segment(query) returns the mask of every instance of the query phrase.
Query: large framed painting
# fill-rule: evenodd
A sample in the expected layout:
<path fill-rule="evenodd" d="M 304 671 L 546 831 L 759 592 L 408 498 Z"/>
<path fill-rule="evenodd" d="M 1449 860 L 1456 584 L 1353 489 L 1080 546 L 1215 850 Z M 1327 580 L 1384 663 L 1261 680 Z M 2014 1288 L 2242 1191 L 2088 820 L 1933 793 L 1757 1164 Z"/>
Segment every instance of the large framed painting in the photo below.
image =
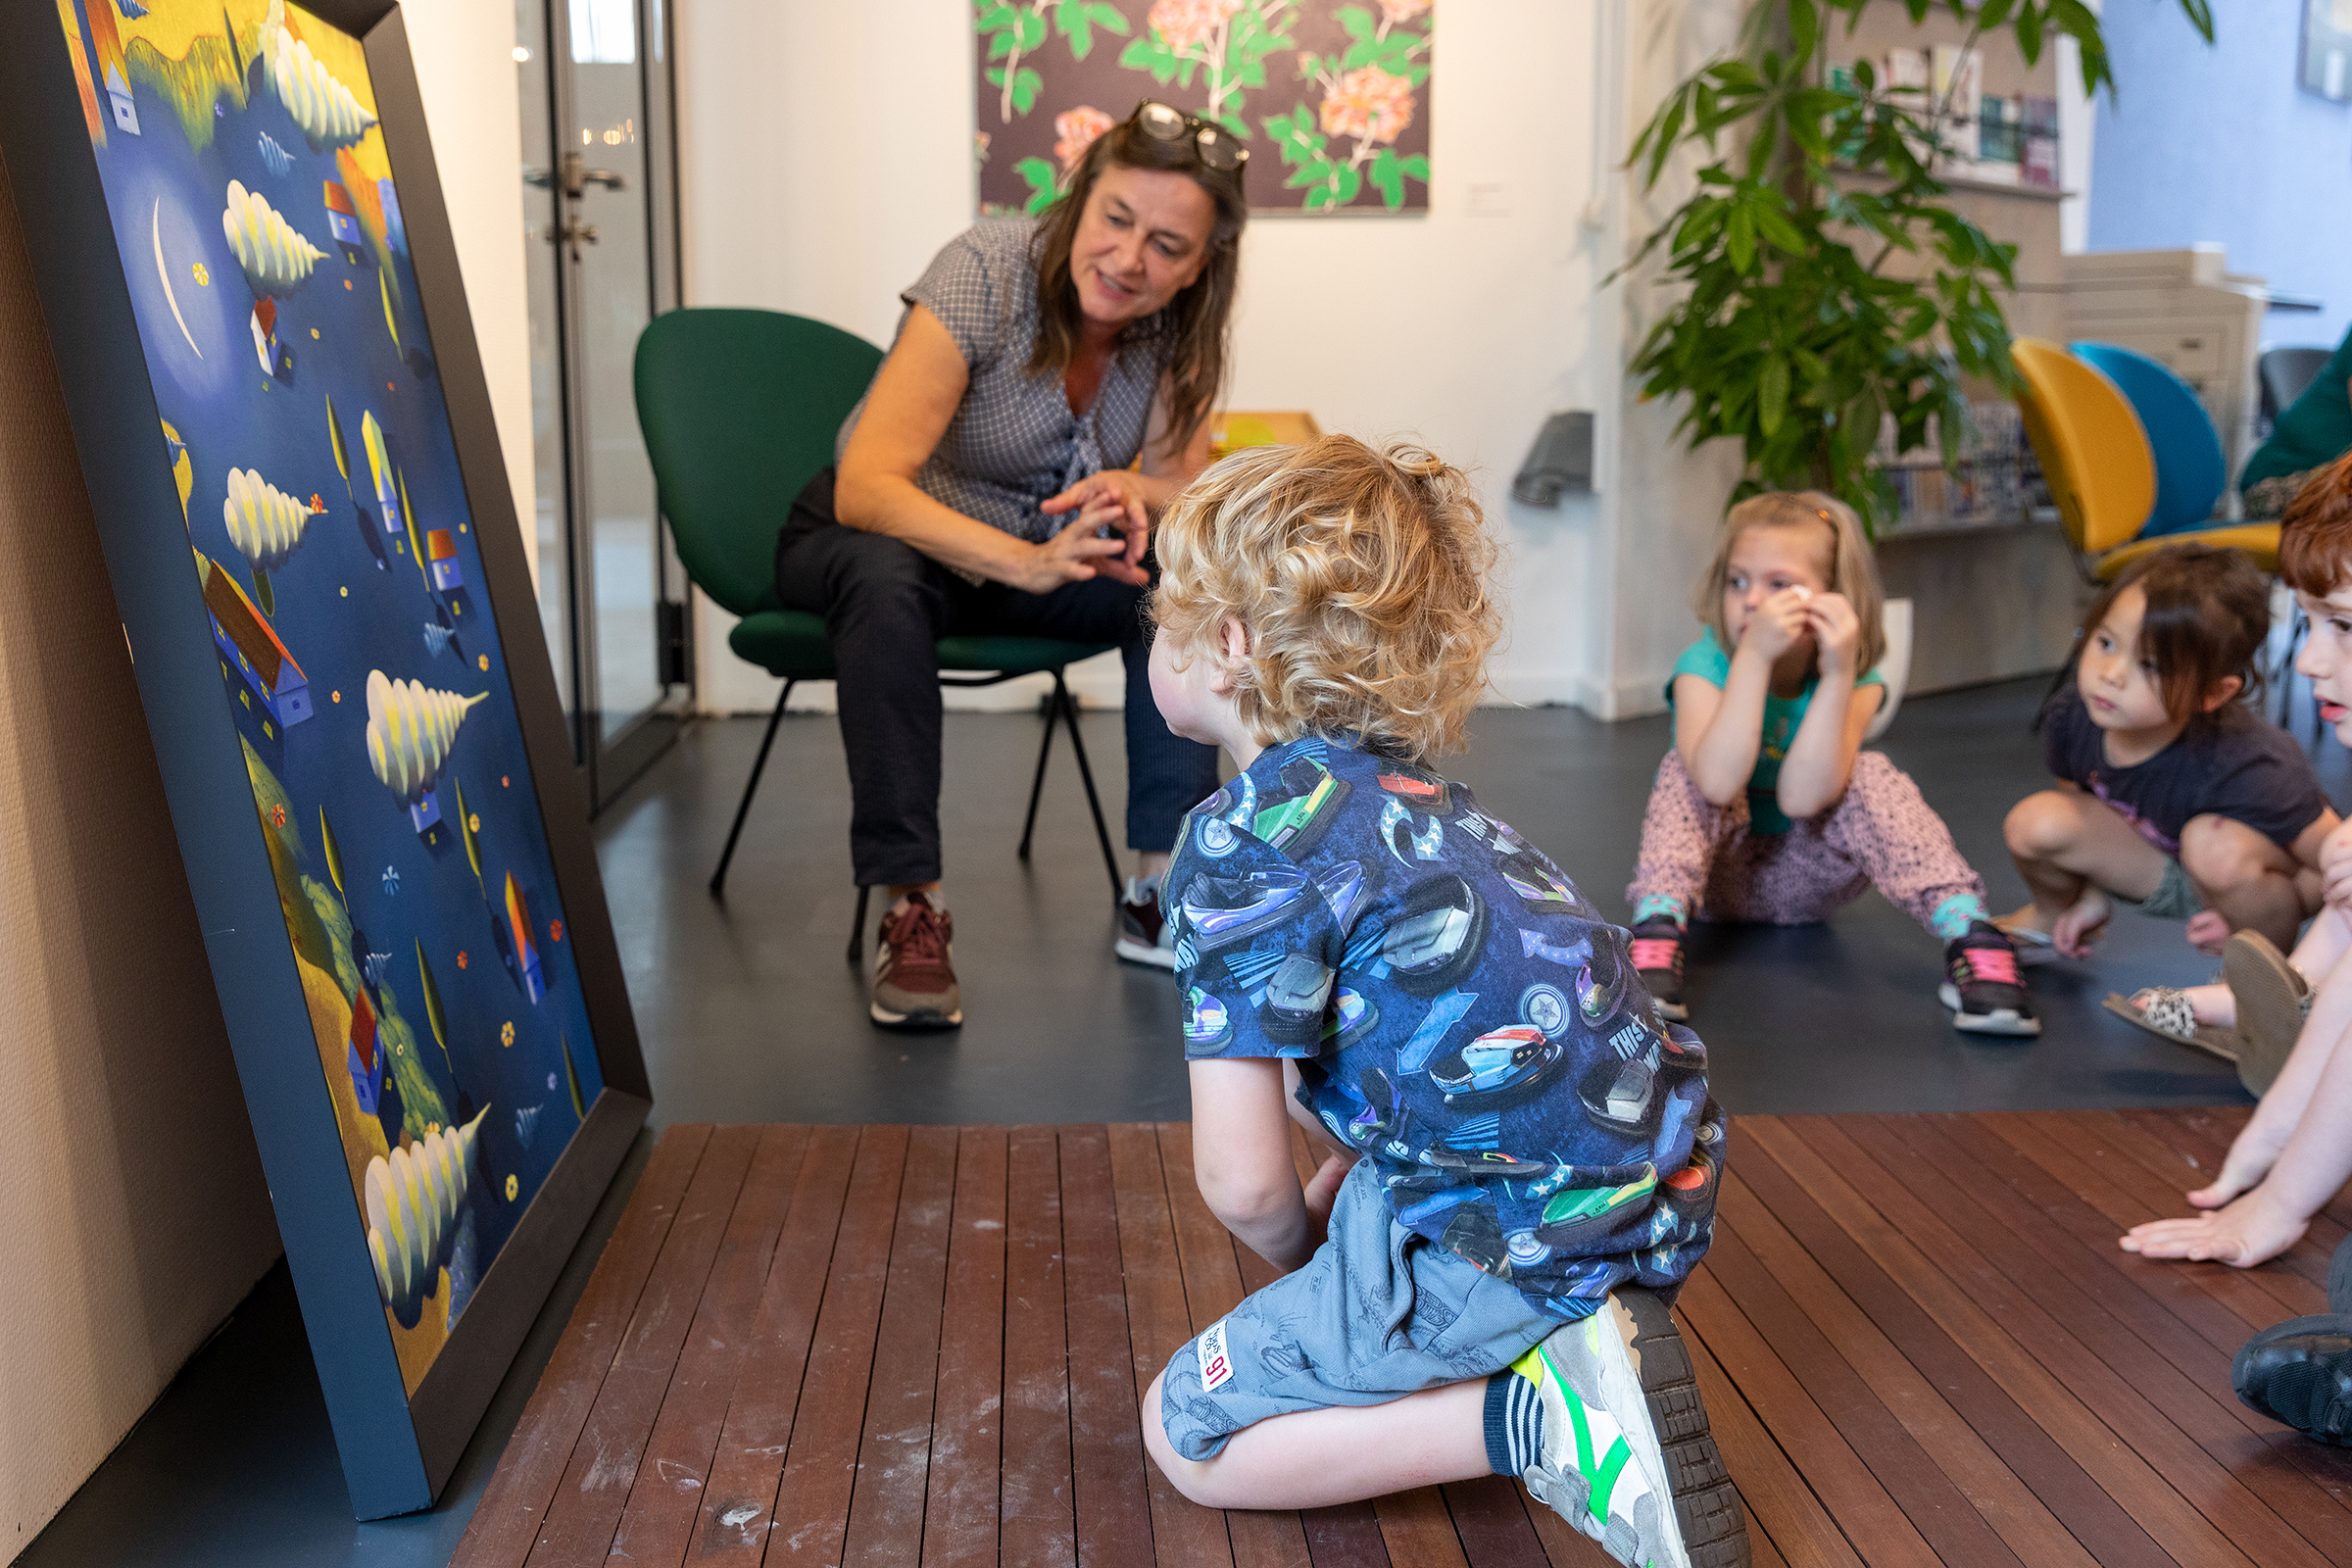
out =
<path fill-rule="evenodd" d="M 0 35 L 0 133 L 131 660 L 356 1512 L 372 1518 L 430 1504 L 649 1108 L 648 1090 L 398 9 L 382 0 L 42 0 L 12 8 Z M 123 932 L 123 984 L 137 986 L 135 919 Z M 213 1005 L 193 996 L 153 998 L 157 1008 Z"/>
<path fill-rule="evenodd" d="M 1147 97 L 1222 126 L 1251 151 L 1245 186 L 1253 213 L 1420 213 L 1428 208 L 1431 75 L 1435 14 L 1432 0 L 972 0 L 978 74 L 975 143 L 982 216 L 1037 213 L 1056 197 L 1086 147 Z"/>

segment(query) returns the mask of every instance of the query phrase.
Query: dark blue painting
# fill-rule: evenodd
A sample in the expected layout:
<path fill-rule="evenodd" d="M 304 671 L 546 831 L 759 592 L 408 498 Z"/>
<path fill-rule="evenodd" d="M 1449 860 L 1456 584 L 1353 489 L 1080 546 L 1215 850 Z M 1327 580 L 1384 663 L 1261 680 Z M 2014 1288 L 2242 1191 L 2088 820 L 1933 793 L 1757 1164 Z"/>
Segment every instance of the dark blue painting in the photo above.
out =
<path fill-rule="evenodd" d="M 174 473 L 219 668 L 218 698 L 237 729 L 369 1251 L 407 1388 L 413 1391 L 604 1086 L 505 659 L 482 587 L 481 562 L 361 43 L 283 0 L 64 0 L 59 9 L 163 427 L 154 432 Z"/>

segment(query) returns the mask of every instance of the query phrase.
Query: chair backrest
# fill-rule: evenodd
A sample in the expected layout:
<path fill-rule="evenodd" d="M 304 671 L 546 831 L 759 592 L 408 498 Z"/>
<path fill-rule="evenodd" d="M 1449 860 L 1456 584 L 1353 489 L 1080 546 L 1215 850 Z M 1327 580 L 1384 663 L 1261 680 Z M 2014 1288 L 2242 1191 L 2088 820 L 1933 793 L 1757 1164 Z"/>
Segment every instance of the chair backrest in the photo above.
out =
<path fill-rule="evenodd" d="M 2075 342 L 2072 352 L 2114 382 L 2137 415 L 2152 451 L 2157 476 L 2156 499 L 2139 537 L 2167 534 L 2206 525 L 2227 485 L 2229 470 L 2218 432 L 2190 385 L 2159 361 L 2121 346 L 2092 342 Z"/>
<path fill-rule="evenodd" d="M 2325 368 L 2334 352 L 2327 347 L 2287 347 L 2266 350 L 2258 360 L 2262 418 L 2273 422 L 2308 390 Z"/>
<path fill-rule="evenodd" d="M 837 429 L 870 383 L 884 352 L 858 336 L 815 320 L 766 310 L 696 308 L 672 311 L 654 318 L 638 340 L 633 377 L 639 420 L 680 560 L 696 585 L 737 616 L 775 607 L 774 561 L 777 537 L 801 489 L 833 460 Z"/>
<path fill-rule="evenodd" d="M 2069 541 L 2079 553 L 2095 556 L 2132 539 L 2146 521 L 2156 496 L 2155 465 L 2146 434 L 2132 407 L 2112 383 L 2056 342 L 2021 337 L 2011 342 L 2012 357 L 2027 385 L 2016 395 L 2025 428 L 2057 507 Z"/>

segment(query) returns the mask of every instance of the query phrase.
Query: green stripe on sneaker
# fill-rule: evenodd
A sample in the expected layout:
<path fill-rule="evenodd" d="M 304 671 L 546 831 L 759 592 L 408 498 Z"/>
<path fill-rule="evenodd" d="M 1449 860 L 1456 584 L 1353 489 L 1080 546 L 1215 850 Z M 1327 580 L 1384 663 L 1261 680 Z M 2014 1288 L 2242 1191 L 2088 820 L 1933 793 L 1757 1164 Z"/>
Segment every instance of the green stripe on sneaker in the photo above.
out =
<path fill-rule="evenodd" d="M 1587 1472 L 1592 1487 L 1591 1508 L 1595 1517 L 1605 1522 L 1609 1515 L 1609 1501 L 1618 1479 L 1631 1457 L 1630 1446 L 1622 1434 L 1612 1445 L 1599 1470 Z"/>

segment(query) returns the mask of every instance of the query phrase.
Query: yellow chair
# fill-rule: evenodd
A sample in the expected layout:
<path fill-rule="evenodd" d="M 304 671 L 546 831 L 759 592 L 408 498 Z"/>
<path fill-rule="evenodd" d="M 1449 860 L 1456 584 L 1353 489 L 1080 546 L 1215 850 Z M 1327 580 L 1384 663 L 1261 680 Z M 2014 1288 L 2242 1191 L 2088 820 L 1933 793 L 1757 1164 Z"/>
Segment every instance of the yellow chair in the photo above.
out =
<path fill-rule="evenodd" d="M 2011 344 L 2012 357 L 2027 385 L 2016 395 L 2025 427 L 2058 510 L 2064 532 L 2087 579 L 2111 581 L 2130 562 L 2172 543 L 2194 543 L 2244 551 L 2266 573 L 2277 570 L 2278 524 L 2236 524 L 2138 538 L 2154 507 L 2158 487 L 2154 457 L 2142 424 L 2127 398 L 2107 377 L 2055 342 L 2022 337 Z"/>

